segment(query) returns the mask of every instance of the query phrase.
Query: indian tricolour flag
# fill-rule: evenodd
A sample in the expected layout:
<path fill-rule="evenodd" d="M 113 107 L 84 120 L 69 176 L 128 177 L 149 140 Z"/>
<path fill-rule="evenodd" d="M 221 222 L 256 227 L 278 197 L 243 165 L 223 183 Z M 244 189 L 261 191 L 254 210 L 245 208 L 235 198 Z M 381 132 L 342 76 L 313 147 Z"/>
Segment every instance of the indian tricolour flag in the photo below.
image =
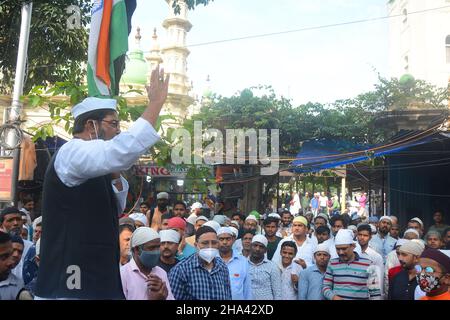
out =
<path fill-rule="evenodd" d="M 92 10 L 88 52 L 88 66 L 87 75 L 89 96 L 102 97 L 100 96 L 110 97 L 118 94 L 119 82 L 124 69 L 125 56 L 128 49 L 128 36 L 131 30 L 131 18 L 136 6 L 136 0 L 95 0 Z"/>

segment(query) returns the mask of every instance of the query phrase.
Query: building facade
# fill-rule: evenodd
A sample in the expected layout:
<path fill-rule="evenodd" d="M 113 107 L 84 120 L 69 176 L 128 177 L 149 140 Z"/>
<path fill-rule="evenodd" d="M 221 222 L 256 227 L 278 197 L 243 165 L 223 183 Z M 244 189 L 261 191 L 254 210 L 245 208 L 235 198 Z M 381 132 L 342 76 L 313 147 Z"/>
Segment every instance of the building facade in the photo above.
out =
<path fill-rule="evenodd" d="M 390 0 L 388 3 L 389 25 L 389 54 L 390 76 L 398 78 L 405 74 L 411 74 L 414 78 L 426 81 L 434 85 L 441 87 L 446 87 L 450 79 L 450 0 Z"/>

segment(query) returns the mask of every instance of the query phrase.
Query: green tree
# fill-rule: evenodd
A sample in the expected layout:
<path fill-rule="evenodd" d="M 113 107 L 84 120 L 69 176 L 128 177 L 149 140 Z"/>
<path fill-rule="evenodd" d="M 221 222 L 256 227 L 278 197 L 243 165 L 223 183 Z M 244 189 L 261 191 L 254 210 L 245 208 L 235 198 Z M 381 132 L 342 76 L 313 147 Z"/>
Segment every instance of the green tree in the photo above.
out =
<path fill-rule="evenodd" d="M 58 0 L 50 1 L 38 0 L 33 2 L 33 9 L 29 42 L 26 79 L 24 92 L 28 92 L 32 87 L 50 84 L 60 81 L 70 81 L 76 84 L 81 84 L 85 74 L 85 69 L 82 65 L 87 61 L 88 27 L 90 20 L 91 1 L 75 0 Z M 17 57 L 21 19 L 21 13 L 22 1 L 12 0 L 0 0 L 0 72 L 4 75 L 0 82 L 0 93 L 10 94 L 14 79 Z M 67 29 L 67 21 L 72 13 L 67 13 L 66 9 L 71 5 L 79 6 L 81 15 L 80 28 Z"/>

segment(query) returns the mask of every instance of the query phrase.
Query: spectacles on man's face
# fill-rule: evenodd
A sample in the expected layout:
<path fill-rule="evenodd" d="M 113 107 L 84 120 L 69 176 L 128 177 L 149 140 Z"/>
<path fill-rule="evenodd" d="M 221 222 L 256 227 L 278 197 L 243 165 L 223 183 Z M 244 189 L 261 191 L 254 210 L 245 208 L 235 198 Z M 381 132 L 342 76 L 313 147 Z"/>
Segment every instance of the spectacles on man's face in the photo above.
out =
<path fill-rule="evenodd" d="M 118 129 L 120 126 L 120 121 L 116 120 L 104 120 L 104 119 L 100 121 L 105 122 L 112 126 L 114 128 Z"/>
<path fill-rule="evenodd" d="M 443 273 L 441 272 L 437 272 L 433 267 L 429 266 L 428 266 L 424 268 L 420 265 L 416 265 L 415 268 L 415 269 L 417 273 L 421 273 L 423 271 L 426 273 L 430 273 L 428 274 L 435 273 Z"/>

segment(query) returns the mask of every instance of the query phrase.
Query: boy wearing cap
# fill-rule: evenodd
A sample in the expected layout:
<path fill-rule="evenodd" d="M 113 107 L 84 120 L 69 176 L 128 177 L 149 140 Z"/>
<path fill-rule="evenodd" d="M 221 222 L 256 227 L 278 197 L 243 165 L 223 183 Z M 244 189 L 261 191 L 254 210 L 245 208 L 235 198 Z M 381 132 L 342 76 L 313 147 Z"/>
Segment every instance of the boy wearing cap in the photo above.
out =
<path fill-rule="evenodd" d="M 157 266 L 160 256 L 160 238 L 157 232 L 150 228 L 146 227 L 142 227 L 134 230 L 131 240 L 131 247 L 133 256 L 129 263 L 121 267 L 120 272 L 123 290 L 125 296 L 127 300 L 174 300 L 166 272 Z"/>
<path fill-rule="evenodd" d="M 119 118 L 116 109 L 117 103 L 116 99 L 87 98 L 72 108 L 72 114 L 74 118 L 73 139 L 62 146 L 51 160 L 45 176 L 43 191 L 42 211 L 44 232 L 41 238 L 42 253 L 36 290 L 36 295 L 41 298 L 54 299 L 66 298 L 77 299 L 124 299 L 121 283 L 119 266 L 120 254 L 117 242 L 118 236 L 118 216 L 124 211 L 128 189 L 128 182 L 120 175 L 121 171 L 129 169 L 141 155 L 148 151 L 160 138 L 154 127 L 167 96 L 169 76 L 164 80 L 164 71 L 159 72 L 159 67 L 152 71 L 150 85 L 147 89 L 149 96 L 149 104 L 140 117 L 127 132 L 121 132 Z M 80 279 L 79 283 L 70 284 L 74 277 Z M 96 226 L 96 231 L 92 232 L 92 225 Z"/>
<path fill-rule="evenodd" d="M 205 223 L 208 222 L 208 218 L 204 216 L 200 216 L 195 219 L 194 229 L 194 233 L 195 232 Z M 194 235 L 185 238 L 185 241 L 192 246 L 194 246 L 195 242 L 195 233 L 194 234 Z"/>
<path fill-rule="evenodd" d="M 307 269 L 301 270 L 299 274 L 298 287 L 298 300 L 323 300 L 322 287 L 323 281 L 325 274 L 330 258 L 329 245 L 326 243 L 320 243 L 316 248 L 314 252 L 314 256 L 315 264 L 311 265 Z"/>

